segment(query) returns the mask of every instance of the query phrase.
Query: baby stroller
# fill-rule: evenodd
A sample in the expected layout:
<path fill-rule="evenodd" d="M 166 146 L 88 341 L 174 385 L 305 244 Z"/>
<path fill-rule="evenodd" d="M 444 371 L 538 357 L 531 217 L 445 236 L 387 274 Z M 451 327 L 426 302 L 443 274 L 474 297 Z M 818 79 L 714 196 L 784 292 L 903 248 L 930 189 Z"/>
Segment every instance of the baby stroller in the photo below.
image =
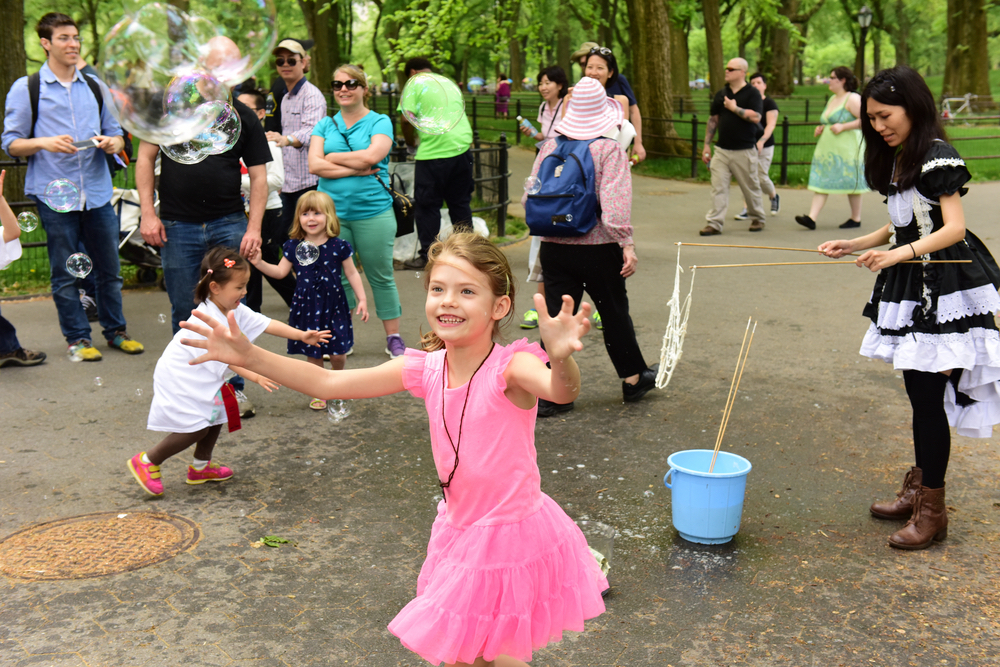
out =
<path fill-rule="evenodd" d="M 138 232 L 141 218 L 138 190 L 114 188 L 111 203 L 120 221 L 119 243 L 119 255 L 122 260 L 137 267 L 136 277 L 139 282 L 145 284 L 156 283 L 160 288 L 166 290 L 161 271 L 162 264 L 158 249 L 146 243 Z M 158 207 L 158 201 L 154 204 Z"/>

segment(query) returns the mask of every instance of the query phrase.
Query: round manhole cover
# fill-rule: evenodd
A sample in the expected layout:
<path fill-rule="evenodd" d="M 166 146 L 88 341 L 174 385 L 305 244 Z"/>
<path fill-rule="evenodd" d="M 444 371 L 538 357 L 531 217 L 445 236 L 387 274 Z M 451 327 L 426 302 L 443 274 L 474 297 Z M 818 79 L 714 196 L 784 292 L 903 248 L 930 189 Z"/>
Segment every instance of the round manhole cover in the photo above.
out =
<path fill-rule="evenodd" d="M 10 577 L 28 580 L 84 579 L 135 570 L 167 560 L 195 545 L 201 537 L 199 526 L 189 519 L 176 515 L 154 512 L 103 512 L 67 518 L 28 527 L 12 534 L 0 541 L 0 572 Z"/>

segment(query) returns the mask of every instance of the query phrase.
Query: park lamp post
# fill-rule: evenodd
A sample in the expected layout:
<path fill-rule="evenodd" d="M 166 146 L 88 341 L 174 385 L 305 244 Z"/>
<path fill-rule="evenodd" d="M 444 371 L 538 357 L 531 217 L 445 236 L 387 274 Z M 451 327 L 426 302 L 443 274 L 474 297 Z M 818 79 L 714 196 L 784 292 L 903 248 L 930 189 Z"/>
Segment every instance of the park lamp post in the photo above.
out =
<path fill-rule="evenodd" d="M 858 78 L 861 86 L 864 86 L 865 60 L 865 50 L 867 33 L 872 21 L 873 15 L 871 10 L 865 5 L 858 10 L 857 19 L 861 29 L 860 50 L 860 70 L 858 73 Z"/>

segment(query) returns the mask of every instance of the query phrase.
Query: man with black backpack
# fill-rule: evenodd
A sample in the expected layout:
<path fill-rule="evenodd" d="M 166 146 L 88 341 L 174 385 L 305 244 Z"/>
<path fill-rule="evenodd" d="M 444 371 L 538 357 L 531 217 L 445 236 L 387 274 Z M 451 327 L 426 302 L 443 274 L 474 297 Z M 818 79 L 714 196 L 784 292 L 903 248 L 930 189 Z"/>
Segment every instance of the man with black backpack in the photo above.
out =
<path fill-rule="evenodd" d="M 99 361 L 102 353 L 91 345 L 91 328 L 76 288 L 74 276 L 66 270 L 66 260 L 83 245 L 92 262 L 97 285 L 97 306 L 102 332 L 109 346 L 130 354 L 139 354 L 145 348 L 127 335 L 122 303 L 120 266 L 118 254 L 119 222 L 110 204 L 113 189 L 106 156 L 121 153 L 125 144 L 121 127 L 103 102 L 106 86 L 77 71 L 81 39 L 74 21 L 64 14 L 49 13 L 42 17 L 35 28 L 48 58 L 36 76 L 17 79 L 7 96 L 3 133 L 0 144 L 8 156 L 28 158 L 25 192 L 37 204 L 39 216 L 46 232 L 53 296 L 63 334 L 68 344 L 68 355 L 72 360 Z M 59 178 L 72 182 L 80 193 L 56 211 L 42 200 L 48 185 Z M 37 81 L 37 98 L 32 89 Z"/>

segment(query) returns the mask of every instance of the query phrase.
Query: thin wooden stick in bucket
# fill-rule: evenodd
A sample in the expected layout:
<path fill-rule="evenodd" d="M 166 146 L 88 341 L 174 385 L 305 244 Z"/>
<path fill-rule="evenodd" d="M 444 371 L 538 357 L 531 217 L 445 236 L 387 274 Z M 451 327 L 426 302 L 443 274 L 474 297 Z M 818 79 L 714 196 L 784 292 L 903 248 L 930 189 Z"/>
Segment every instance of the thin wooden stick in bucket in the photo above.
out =
<path fill-rule="evenodd" d="M 720 428 L 710 465 L 709 473 L 713 472 L 717 456 L 720 450 L 725 431 L 736 397 L 756 327 L 756 323 L 750 328 L 752 317 L 748 321 L 747 330 L 744 337 L 744 344 L 741 344 L 740 352 L 734 372 L 734 378 L 730 388 L 730 392 L 720 425 Z M 747 338 L 747 333 L 749 333 L 749 341 Z"/>

